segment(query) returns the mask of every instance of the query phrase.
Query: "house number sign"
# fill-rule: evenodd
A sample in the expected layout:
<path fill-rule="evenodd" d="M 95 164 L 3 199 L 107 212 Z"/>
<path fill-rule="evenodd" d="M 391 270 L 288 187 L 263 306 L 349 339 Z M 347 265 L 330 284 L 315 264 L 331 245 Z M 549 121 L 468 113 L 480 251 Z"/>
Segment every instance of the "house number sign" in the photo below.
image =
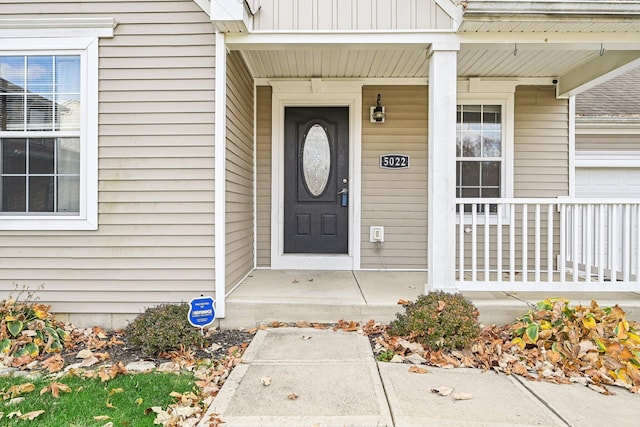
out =
<path fill-rule="evenodd" d="M 409 168 L 410 164 L 410 158 L 408 155 L 400 154 L 386 154 L 380 156 L 380 162 L 379 167 L 385 169 L 402 169 Z"/>

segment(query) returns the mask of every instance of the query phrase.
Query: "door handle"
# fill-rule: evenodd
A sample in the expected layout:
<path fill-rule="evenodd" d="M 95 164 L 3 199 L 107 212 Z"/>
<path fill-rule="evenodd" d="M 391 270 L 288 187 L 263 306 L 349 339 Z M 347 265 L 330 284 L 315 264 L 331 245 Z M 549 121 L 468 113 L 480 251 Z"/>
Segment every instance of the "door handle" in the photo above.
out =
<path fill-rule="evenodd" d="M 346 188 L 344 188 L 337 194 L 340 195 L 340 203 L 341 207 L 347 207 L 348 205 L 348 189 Z"/>

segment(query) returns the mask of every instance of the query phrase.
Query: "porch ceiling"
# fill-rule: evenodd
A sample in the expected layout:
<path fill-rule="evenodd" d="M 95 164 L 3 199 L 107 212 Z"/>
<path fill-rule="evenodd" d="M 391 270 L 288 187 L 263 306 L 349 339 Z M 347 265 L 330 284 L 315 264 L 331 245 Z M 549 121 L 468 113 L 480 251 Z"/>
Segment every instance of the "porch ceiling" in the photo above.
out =
<path fill-rule="evenodd" d="M 282 50 L 246 50 L 242 51 L 246 63 L 255 78 L 311 78 L 315 77 L 328 78 L 423 78 L 428 76 L 428 61 L 425 47 L 416 48 L 376 49 L 327 49 L 321 48 Z M 529 45 L 505 44 L 498 47 L 484 47 L 477 45 L 462 45 L 458 58 L 458 75 L 462 77 L 557 77 L 599 56 L 599 50 L 546 49 Z"/>

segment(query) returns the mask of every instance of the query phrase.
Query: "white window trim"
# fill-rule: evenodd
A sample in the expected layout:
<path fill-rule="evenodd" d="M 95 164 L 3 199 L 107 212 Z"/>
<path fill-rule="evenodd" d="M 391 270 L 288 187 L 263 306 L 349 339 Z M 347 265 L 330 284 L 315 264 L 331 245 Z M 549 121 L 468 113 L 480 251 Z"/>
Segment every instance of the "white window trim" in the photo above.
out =
<path fill-rule="evenodd" d="M 515 104 L 515 84 L 506 84 L 504 87 L 505 92 L 484 92 L 476 93 L 469 90 L 474 85 L 459 85 L 458 90 L 457 105 L 501 105 L 502 109 L 502 117 L 503 139 L 502 147 L 503 157 L 501 168 L 501 172 L 503 179 L 501 183 L 501 192 L 500 199 L 513 198 L 514 178 L 514 126 Z M 503 212 L 503 224 L 507 226 L 510 222 L 509 212 Z M 469 213 L 464 215 L 464 224 L 471 224 L 471 214 Z M 484 214 L 477 214 L 477 224 L 484 224 Z M 490 224 L 497 224 L 496 213 L 490 214 Z M 458 213 L 456 221 L 459 224 L 460 218 Z M 478 201 L 481 202 L 483 199 L 479 197 Z"/>
<path fill-rule="evenodd" d="M 80 156 L 80 207 L 78 215 L 0 215 L 0 230 L 96 230 L 98 226 L 98 39 L 94 37 L 77 37 L 79 38 L 44 39 L 32 38 L 6 39 L 0 38 L 4 44 L 0 50 L 0 55 L 31 55 L 54 54 L 79 55 L 81 59 L 81 95 Z"/>

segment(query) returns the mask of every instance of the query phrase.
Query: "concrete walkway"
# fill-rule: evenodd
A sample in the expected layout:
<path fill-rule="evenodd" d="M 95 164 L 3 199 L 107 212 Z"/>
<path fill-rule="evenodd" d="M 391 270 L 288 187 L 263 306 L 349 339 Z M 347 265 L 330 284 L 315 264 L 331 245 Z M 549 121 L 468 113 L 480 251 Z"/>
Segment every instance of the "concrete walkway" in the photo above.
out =
<path fill-rule="evenodd" d="M 207 415 L 215 413 L 228 427 L 277 426 L 524 426 L 572 426 L 595 425 L 637 426 L 636 410 L 640 397 L 620 388 L 615 396 L 603 396 L 581 385 L 560 385 L 533 382 L 510 376 L 470 369 L 442 369 L 424 366 L 428 373 L 415 373 L 408 371 L 411 365 L 376 362 L 367 338 L 360 334 L 301 328 L 280 328 L 259 331 L 247 350 L 240 365 L 235 368 L 211 406 Z M 449 396 L 442 396 L 430 390 L 448 386 L 454 390 Z M 206 415 L 199 426 L 207 426 Z M 456 400 L 456 395 L 467 399 Z"/>

